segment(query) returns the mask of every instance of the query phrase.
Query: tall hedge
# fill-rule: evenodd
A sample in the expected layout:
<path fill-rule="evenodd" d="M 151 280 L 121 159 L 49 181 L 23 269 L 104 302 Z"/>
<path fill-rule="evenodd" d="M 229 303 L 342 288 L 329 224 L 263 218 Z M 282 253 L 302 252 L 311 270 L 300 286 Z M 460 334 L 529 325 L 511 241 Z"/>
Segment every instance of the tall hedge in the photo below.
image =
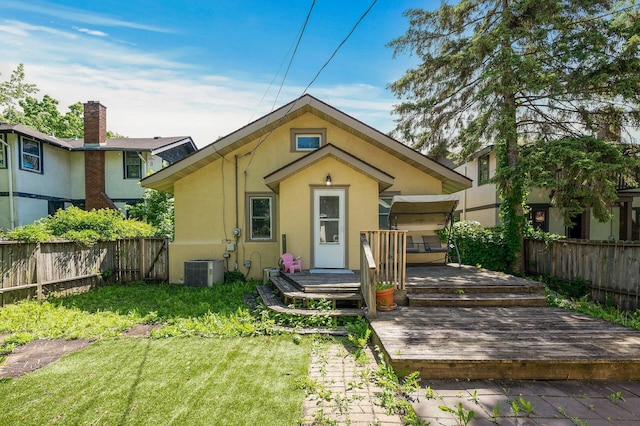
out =
<path fill-rule="evenodd" d="M 456 241 L 463 264 L 476 266 L 496 271 L 511 272 L 513 261 L 513 255 L 511 255 L 503 236 L 501 227 L 487 228 L 483 228 L 477 221 L 462 221 L 454 224 L 452 231 L 452 236 Z M 441 238 L 446 239 L 447 230 L 441 231 Z"/>

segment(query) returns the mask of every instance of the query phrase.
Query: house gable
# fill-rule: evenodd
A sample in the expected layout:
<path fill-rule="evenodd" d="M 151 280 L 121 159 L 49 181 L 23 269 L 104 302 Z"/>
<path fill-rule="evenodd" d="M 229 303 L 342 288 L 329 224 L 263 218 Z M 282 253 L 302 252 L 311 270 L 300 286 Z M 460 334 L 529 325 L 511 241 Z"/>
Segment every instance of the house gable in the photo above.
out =
<path fill-rule="evenodd" d="M 142 185 L 154 189 L 171 192 L 176 181 L 203 167 L 219 158 L 232 154 L 243 146 L 257 140 L 262 145 L 278 127 L 282 127 L 305 114 L 309 113 L 368 144 L 441 181 L 443 192 L 450 193 L 469 187 L 472 183 L 468 178 L 434 161 L 388 136 L 350 116 L 309 95 L 305 95 L 296 100 L 203 148 L 185 159 L 142 180 Z M 328 135 L 328 142 L 333 142 Z"/>
<path fill-rule="evenodd" d="M 264 177 L 265 184 L 272 190 L 277 193 L 279 192 L 279 186 L 281 181 L 316 163 L 321 160 L 330 157 L 334 158 L 377 181 L 380 193 L 394 184 L 394 177 L 361 160 L 329 143 L 321 148 L 292 162 L 278 170 Z"/>

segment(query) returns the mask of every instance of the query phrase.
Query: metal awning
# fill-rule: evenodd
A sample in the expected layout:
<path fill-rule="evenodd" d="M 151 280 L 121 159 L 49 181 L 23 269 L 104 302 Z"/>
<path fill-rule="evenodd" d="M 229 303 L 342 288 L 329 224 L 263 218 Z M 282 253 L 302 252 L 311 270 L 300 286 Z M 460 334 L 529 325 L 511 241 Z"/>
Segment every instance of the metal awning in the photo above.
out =
<path fill-rule="evenodd" d="M 459 196 L 455 194 L 449 194 L 447 195 L 402 195 L 393 197 L 389 213 L 389 224 L 396 228 L 403 227 L 428 226 L 442 228 L 446 227 L 459 202 Z"/>

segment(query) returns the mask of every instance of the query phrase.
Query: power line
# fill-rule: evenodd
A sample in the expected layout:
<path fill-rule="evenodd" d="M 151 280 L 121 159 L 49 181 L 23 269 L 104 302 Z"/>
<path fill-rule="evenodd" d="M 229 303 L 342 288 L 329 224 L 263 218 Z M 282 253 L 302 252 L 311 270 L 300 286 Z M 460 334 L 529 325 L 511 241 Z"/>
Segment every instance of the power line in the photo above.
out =
<path fill-rule="evenodd" d="M 306 93 L 309 88 L 317 79 L 322 72 L 336 55 L 337 53 L 355 31 L 358 26 L 373 8 L 377 2 L 377 0 L 373 0 L 369 7 L 367 9 L 356 22 L 350 31 L 347 35 L 336 48 L 328 59 L 318 71 L 314 77 L 306 87 L 296 101 L 292 102 L 290 107 L 278 121 L 278 123 L 284 119 L 294 107 L 299 99 Z M 271 129 L 257 144 L 256 147 L 242 156 L 242 157 L 250 155 L 249 163 L 247 165 L 244 170 L 245 174 L 252 162 L 254 153 L 261 145 L 273 132 Z"/>
<path fill-rule="evenodd" d="M 305 88 L 302 94 L 303 96 L 313 83 L 314 83 L 321 73 L 331 61 L 335 56 L 340 49 L 346 42 L 355 31 L 358 26 L 361 22 L 367 15 L 372 9 L 377 2 L 377 0 L 373 0 L 373 1 L 366 11 L 363 14 L 354 25 L 351 30 L 347 35 L 337 47 L 327 61 L 323 65 L 319 70 L 311 81 Z"/>
<path fill-rule="evenodd" d="M 286 70 L 271 108 L 271 112 L 273 112 L 276 103 L 278 99 L 287 76 L 301 41 L 307 25 L 316 2 L 316 0 L 313 0 L 311 6 L 303 24 L 298 33 L 297 39 L 291 46 L 280 64 L 269 85 L 265 91 L 258 105 L 249 120 L 251 123 L 255 114 L 266 97 L 278 75 L 289 54 L 294 49 L 290 59 Z"/>

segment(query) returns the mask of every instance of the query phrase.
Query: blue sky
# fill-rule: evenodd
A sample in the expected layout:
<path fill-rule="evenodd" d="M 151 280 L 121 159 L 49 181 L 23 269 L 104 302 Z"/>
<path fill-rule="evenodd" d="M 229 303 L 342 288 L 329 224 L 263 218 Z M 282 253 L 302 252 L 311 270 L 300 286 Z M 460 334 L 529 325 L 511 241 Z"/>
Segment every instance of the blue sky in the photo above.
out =
<path fill-rule="evenodd" d="M 60 101 L 61 109 L 77 101 L 100 100 L 107 108 L 107 128 L 130 137 L 191 135 L 199 146 L 203 146 L 270 111 L 273 105 L 280 106 L 299 96 L 370 5 L 372 0 L 317 0 L 278 100 L 276 96 L 296 40 L 313 0 L 253 1 L 210 0 L 204 1 L 149 0 L 145 1 L 75 1 L 1 0 L 0 9 L 0 80 L 6 80 L 19 63 L 25 63 L 26 81 L 37 84 L 41 91 L 38 95 L 48 94 Z M 307 92 L 386 133 L 393 128 L 392 105 L 397 102 L 386 86 L 401 76 L 415 61 L 408 55 L 393 59 L 393 51 L 384 45 L 404 33 L 409 25 L 401 12 L 414 7 L 435 8 L 440 4 L 433 0 L 379 0 Z"/>

